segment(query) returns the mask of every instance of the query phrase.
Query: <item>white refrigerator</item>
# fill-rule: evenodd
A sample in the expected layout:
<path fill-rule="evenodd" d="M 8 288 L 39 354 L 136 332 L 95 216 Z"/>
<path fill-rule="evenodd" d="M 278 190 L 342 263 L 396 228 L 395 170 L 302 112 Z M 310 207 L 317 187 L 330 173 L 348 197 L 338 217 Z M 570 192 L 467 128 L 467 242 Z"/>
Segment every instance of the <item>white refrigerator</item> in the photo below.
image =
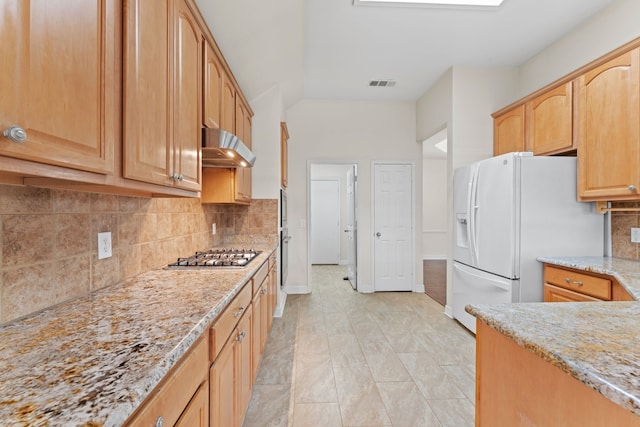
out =
<path fill-rule="evenodd" d="M 454 170 L 454 229 L 453 298 L 452 305 L 454 317 L 475 334 L 475 318 L 465 312 L 465 305 L 522 302 L 541 302 L 543 298 L 543 266 L 535 259 L 540 256 L 602 256 L 604 252 L 604 215 L 596 213 L 594 203 L 576 202 L 576 157 L 534 156 L 530 153 L 510 153 L 485 160 Z"/>

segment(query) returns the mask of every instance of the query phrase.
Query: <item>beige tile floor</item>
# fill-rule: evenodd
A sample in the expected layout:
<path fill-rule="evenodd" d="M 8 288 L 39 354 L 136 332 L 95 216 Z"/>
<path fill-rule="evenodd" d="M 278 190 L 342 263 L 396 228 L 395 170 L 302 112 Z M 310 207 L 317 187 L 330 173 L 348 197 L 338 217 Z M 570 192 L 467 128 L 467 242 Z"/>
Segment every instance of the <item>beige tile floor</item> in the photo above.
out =
<path fill-rule="evenodd" d="M 443 307 L 423 293 L 385 293 L 361 294 L 353 291 L 349 283 L 343 280 L 345 268 L 337 266 L 313 266 L 312 271 L 312 295 L 288 295 L 283 317 L 274 320 L 244 422 L 243 427 L 291 426 L 295 427 L 408 426 L 474 426 L 475 363 L 475 337 L 443 314 Z"/>

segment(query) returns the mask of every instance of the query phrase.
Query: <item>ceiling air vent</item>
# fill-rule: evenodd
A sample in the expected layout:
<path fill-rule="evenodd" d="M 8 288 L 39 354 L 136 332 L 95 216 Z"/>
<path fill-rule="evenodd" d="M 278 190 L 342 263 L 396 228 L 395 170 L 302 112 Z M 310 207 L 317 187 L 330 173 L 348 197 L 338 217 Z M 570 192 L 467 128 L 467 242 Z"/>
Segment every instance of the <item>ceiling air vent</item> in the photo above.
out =
<path fill-rule="evenodd" d="M 368 83 L 370 87 L 392 87 L 396 85 L 396 81 L 394 80 L 372 80 Z"/>

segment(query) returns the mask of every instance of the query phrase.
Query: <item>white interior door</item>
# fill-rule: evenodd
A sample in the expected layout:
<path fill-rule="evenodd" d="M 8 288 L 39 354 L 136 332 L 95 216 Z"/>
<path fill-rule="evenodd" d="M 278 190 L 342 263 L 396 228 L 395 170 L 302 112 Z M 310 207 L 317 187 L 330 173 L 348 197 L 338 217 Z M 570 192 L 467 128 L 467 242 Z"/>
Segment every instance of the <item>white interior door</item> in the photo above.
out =
<path fill-rule="evenodd" d="M 339 264 L 340 254 L 340 201 L 339 182 L 336 180 L 311 180 L 310 215 L 311 227 L 310 256 L 312 264 Z"/>
<path fill-rule="evenodd" d="M 347 276 L 353 288 L 357 290 L 357 251 L 356 240 L 357 236 L 356 203 L 356 167 L 354 164 L 347 172 L 346 194 L 347 212 L 347 224 L 344 230 L 347 235 Z"/>
<path fill-rule="evenodd" d="M 374 188 L 374 225 L 373 229 L 374 249 L 374 291 L 411 291 L 413 287 L 414 246 L 413 219 L 413 176 L 411 164 L 374 164 L 373 170 Z"/>

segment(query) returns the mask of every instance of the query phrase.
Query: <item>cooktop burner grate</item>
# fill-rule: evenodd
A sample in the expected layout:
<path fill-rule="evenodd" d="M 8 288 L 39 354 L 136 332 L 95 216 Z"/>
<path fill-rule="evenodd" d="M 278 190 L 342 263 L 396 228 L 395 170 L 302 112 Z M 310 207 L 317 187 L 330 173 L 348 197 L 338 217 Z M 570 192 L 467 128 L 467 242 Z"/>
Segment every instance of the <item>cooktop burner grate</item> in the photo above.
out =
<path fill-rule="evenodd" d="M 187 269 L 192 268 L 244 268 L 262 251 L 257 251 L 253 249 L 225 248 L 216 248 L 205 251 L 199 251 L 190 257 L 178 258 L 177 261 L 168 265 L 169 268 L 183 268 Z"/>

